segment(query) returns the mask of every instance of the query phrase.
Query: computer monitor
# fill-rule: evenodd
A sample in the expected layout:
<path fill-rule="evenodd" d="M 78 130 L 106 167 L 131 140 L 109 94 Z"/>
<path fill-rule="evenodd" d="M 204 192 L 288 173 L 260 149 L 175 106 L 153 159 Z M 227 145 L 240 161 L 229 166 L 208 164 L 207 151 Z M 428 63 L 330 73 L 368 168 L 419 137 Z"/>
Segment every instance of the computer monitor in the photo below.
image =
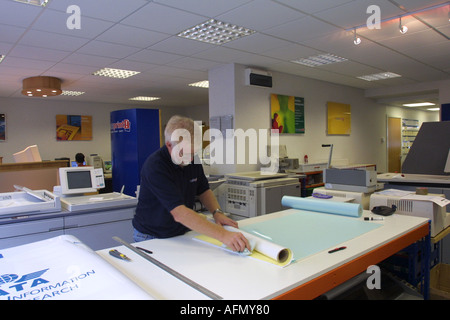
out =
<path fill-rule="evenodd" d="M 27 162 L 41 162 L 42 160 L 37 145 L 31 145 L 33 146 L 29 146 L 23 150 L 13 154 L 14 159 L 16 163 Z"/>
<path fill-rule="evenodd" d="M 78 165 L 77 161 L 73 160 L 75 161 L 71 161 L 71 167 L 78 167 Z M 85 162 L 84 160 L 83 165 L 86 166 L 86 161 Z"/>
<path fill-rule="evenodd" d="M 96 192 L 97 190 L 96 185 L 97 187 L 96 177 L 94 167 L 84 166 L 86 167 L 69 167 L 59 168 L 59 174 L 61 189 L 61 194 L 81 194 L 85 193 Z"/>
<path fill-rule="evenodd" d="M 112 161 L 104 161 L 104 171 L 107 172 L 111 172 L 112 170 Z"/>

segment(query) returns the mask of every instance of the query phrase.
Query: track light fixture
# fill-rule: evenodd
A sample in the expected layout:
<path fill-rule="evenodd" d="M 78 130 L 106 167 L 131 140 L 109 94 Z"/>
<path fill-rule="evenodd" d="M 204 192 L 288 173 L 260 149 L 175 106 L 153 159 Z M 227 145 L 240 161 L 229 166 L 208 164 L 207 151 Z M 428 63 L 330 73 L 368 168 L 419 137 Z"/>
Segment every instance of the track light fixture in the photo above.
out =
<path fill-rule="evenodd" d="M 361 42 L 361 38 L 357 37 L 356 33 L 356 29 L 354 29 L 354 41 L 353 41 L 355 45 L 359 45 Z"/>
<path fill-rule="evenodd" d="M 400 15 L 390 17 L 385 19 L 379 20 L 379 24 L 392 21 L 399 19 L 399 32 L 404 34 L 408 32 L 408 27 L 402 24 L 402 17 L 409 17 L 411 16 L 418 19 L 415 15 L 421 13 L 439 9 L 445 7 L 450 7 L 449 5 L 450 1 L 446 1 L 446 2 L 436 5 L 431 6 L 413 11 L 408 11 Z M 354 36 L 353 41 L 355 45 L 359 45 L 361 42 L 361 38 L 357 37 L 356 30 L 369 28 L 367 21 L 365 24 L 354 26 L 345 30 L 345 31 L 349 32 L 353 31 Z M 446 13 L 442 9 L 437 14 L 441 15 Z M 450 9 L 447 13 L 449 21 L 450 23 Z M 440 34 L 448 40 L 448 37 L 440 32 L 437 32 Z M 403 10 L 407 10 L 404 7 Z M 444 18 L 446 17 L 441 17 Z"/>
<path fill-rule="evenodd" d="M 403 25 L 402 24 L 402 17 L 400 17 L 399 20 L 399 29 L 400 33 L 405 34 L 408 30 L 407 26 Z"/>

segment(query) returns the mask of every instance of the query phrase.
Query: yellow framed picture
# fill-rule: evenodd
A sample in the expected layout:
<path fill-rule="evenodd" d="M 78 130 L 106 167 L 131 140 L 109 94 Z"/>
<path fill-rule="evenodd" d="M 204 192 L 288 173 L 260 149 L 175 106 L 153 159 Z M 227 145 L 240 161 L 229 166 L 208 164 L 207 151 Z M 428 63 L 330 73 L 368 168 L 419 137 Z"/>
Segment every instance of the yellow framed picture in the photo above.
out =
<path fill-rule="evenodd" d="M 350 135 L 351 131 L 351 108 L 350 104 L 346 104 L 333 102 L 327 102 L 327 135 Z"/>
<path fill-rule="evenodd" d="M 92 116 L 76 115 L 56 115 L 56 137 L 58 141 L 85 141 L 92 140 Z"/>

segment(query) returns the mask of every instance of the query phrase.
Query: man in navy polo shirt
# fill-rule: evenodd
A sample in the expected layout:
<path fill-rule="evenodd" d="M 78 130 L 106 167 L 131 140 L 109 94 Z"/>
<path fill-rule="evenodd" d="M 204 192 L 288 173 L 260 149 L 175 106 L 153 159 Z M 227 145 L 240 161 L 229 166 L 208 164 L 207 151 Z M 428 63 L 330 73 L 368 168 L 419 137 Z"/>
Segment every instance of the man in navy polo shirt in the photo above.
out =
<path fill-rule="evenodd" d="M 246 248 L 251 249 L 247 240 L 240 232 L 231 232 L 224 229 L 222 225 L 238 226 L 236 222 L 225 215 L 221 209 L 213 193 L 210 189 L 201 164 L 193 163 L 194 151 L 194 126 L 196 125 L 192 119 L 174 115 L 167 124 L 165 131 L 165 145 L 146 159 L 141 171 L 141 179 L 138 203 L 133 221 L 135 242 L 156 238 L 168 238 L 181 235 L 188 231 L 192 230 L 219 240 L 233 250 L 240 252 Z M 208 221 L 192 210 L 196 196 L 198 196 L 203 205 L 212 213 L 216 223 Z"/>

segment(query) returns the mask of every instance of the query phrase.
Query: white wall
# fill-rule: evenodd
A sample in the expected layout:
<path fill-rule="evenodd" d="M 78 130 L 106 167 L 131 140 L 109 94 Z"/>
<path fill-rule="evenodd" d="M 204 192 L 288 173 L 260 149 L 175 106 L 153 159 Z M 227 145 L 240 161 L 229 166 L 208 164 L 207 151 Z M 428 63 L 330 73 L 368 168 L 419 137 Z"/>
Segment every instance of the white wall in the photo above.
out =
<path fill-rule="evenodd" d="M 108 104 L 85 102 L 71 102 L 40 98 L 0 98 L 0 113 L 6 114 L 6 141 L 0 143 L 0 154 L 3 158 L 3 163 L 13 163 L 13 153 L 20 151 L 30 145 L 37 144 L 39 148 L 42 159 L 49 160 L 60 157 L 67 157 L 74 159 L 76 153 L 81 152 L 86 155 L 97 153 L 106 160 L 111 158 L 110 129 L 110 111 L 132 108 L 151 108 L 144 105 L 127 106 L 116 104 Z M 88 115 L 92 116 L 93 126 L 93 139 L 89 141 L 56 141 L 56 114 Z M 183 108 L 161 108 L 163 127 L 172 114 L 183 114 L 192 113 L 199 117 L 199 120 L 207 120 L 204 115 L 207 114 L 207 106 L 189 109 Z"/>
<path fill-rule="evenodd" d="M 438 120 L 438 112 L 420 112 L 399 108 L 392 108 L 375 102 L 371 99 L 367 98 L 364 90 L 277 72 L 272 72 L 273 87 L 245 86 L 245 65 L 234 64 L 225 66 L 209 72 L 211 77 L 225 87 L 222 91 L 218 90 L 217 85 L 212 83 L 214 92 L 210 90 L 210 114 L 212 110 L 215 116 L 233 114 L 235 129 L 269 129 L 271 125 L 270 102 L 271 93 L 303 97 L 305 101 L 305 134 L 280 134 L 280 144 L 286 144 L 289 157 L 296 158 L 303 162 L 304 155 L 308 155 L 309 162 L 327 162 L 329 154 L 329 148 L 322 148 L 322 144 L 334 144 L 332 164 L 350 164 L 375 163 L 379 172 L 386 171 L 386 114 L 392 114 L 404 118 L 417 119 L 421 122 Z M 328 101 L 351 104 L 351 135 L 333 136 L 327 135 L 327 105 Z M 258 165 L 248 166 L 233 167 L 238 171 L 244 170 L 259 170 Z M 234 79 L 234 84 L 229 84 L 230 78 Z M 230 104 L 234 104 L 234 109 L 230 109 Z M 220 172 L 224 170 L 215 170 Z"/>
<path fill-rule="evenodd" d="M 329 148 L 322 148 L 322 144 L 334 144 L 333 159 L 336 164 L 339 159 L 348 159 L 348 163 L 374 163 L 383 171 L 385 155 L 385 144 L 381 143 L 381 137 L 385 137 L 385 116 L 386 108 L 364 97 L 364 91 L 359 89 L 334 84 L 280 73 L 273 73 L 273 88 L 265 88 L 243 85 L 244 77 L 244 67 L 240 65 L 241 85 L 237 91 L 237 113 L 236 126 L 256 126 L 256 128 L 270 128 L 270 94 L 272 93 L 303 97 L 305 101 L 305 134 L 286 134 L 280 135 L 280 144 L 286 144 L 289 157 L 299 158 L 301 162 L 306 154 L 311 162 L 327 161 L 329 153 Z M 351 134 L 347 136 L 327 136 L 327 101 L 350 104 L 352 113 L 351 126 Z M 253 116 L 253 121 L 248 121 L 248 116 L 245 124 L 239 121 L 239 112 L 244 112 Z"/>

